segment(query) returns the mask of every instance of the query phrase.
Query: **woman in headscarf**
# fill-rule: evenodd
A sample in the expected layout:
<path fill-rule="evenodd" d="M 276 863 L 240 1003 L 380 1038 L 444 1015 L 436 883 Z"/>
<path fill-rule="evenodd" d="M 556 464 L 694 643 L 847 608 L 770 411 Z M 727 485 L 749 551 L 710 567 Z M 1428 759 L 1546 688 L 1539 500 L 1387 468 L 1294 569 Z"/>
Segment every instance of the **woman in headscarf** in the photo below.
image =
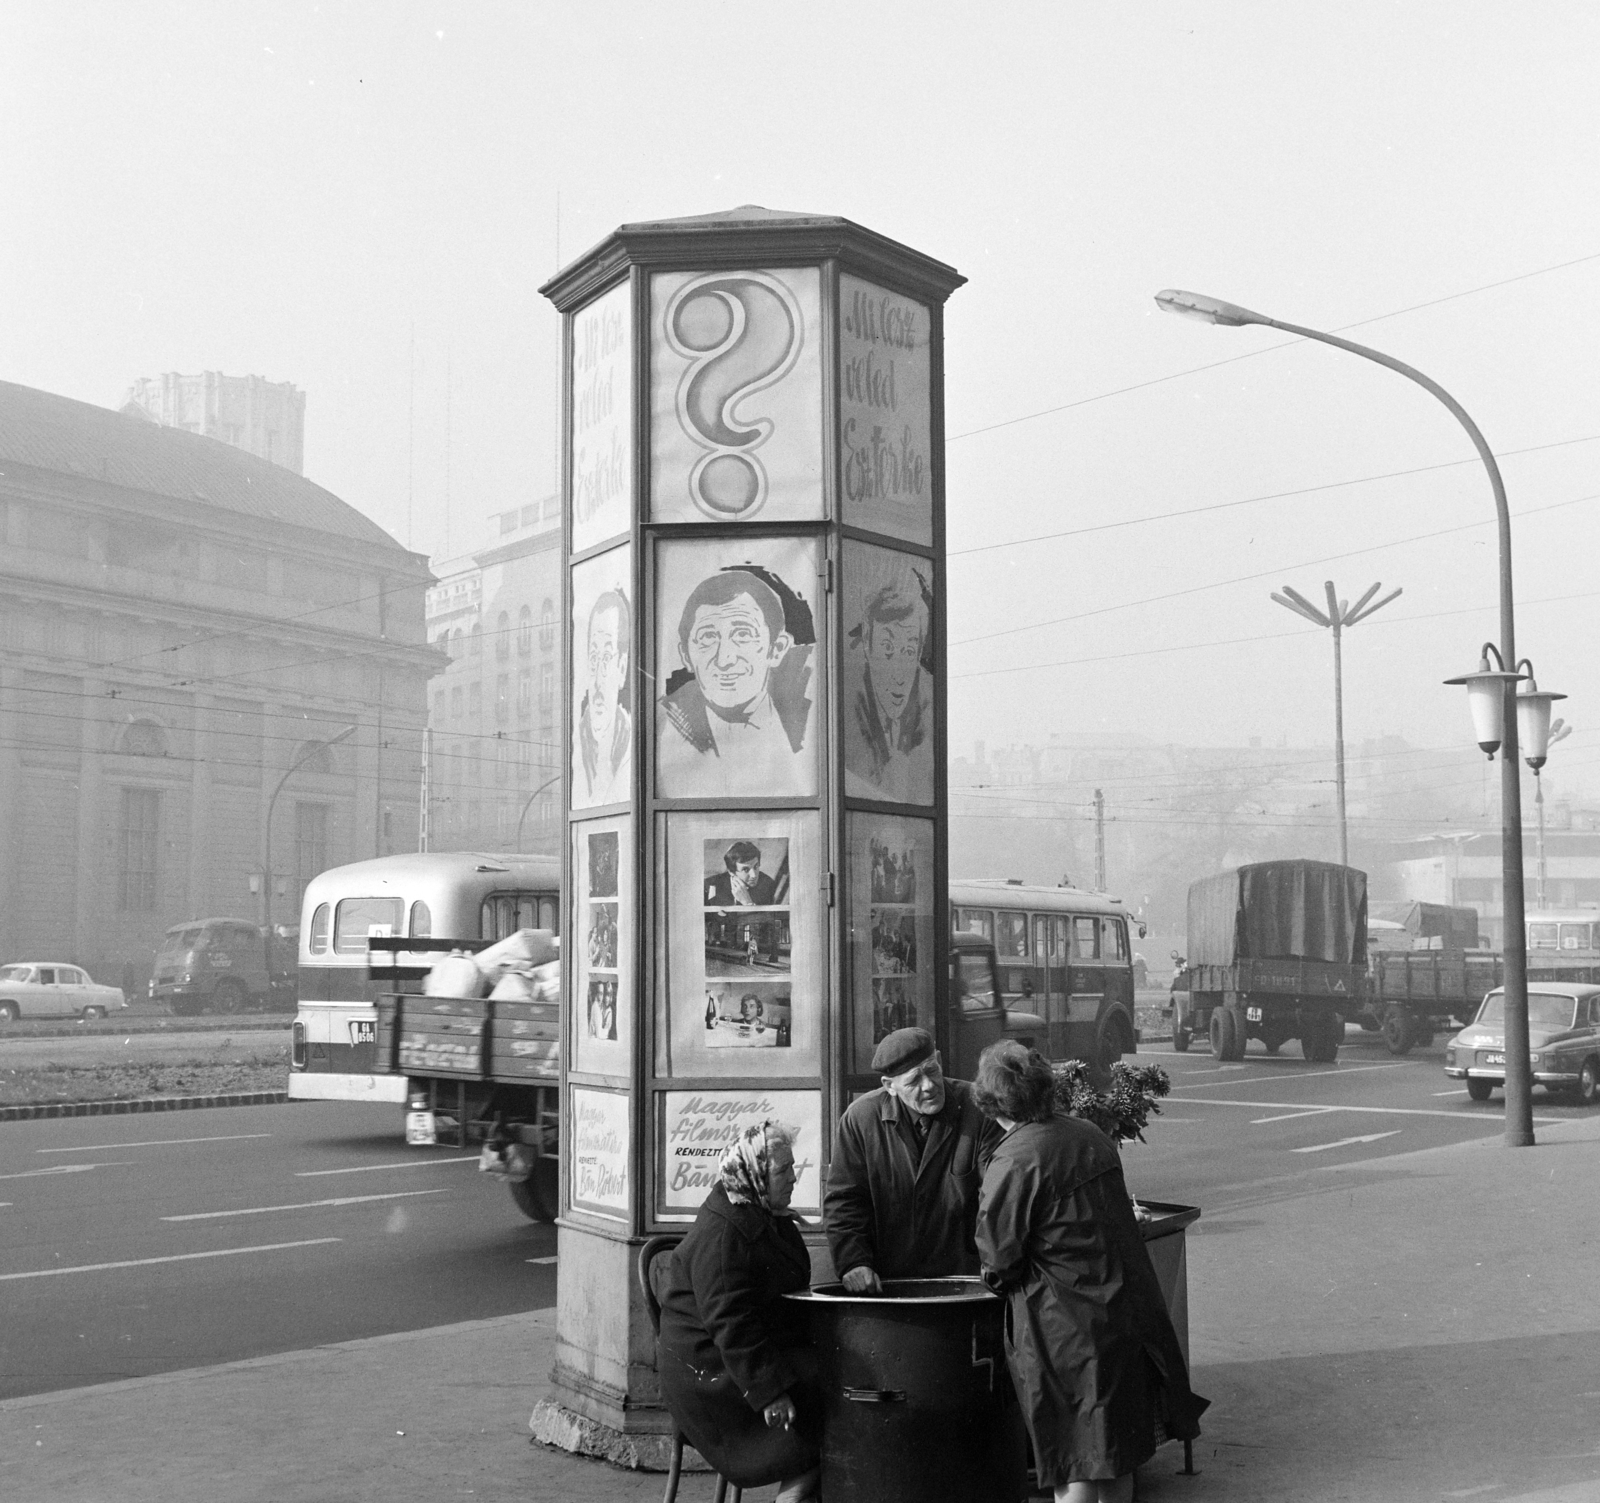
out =
<path fill-rule="evenodd" d="M 984 1280 L 1009 1299 L 1006 1352 L 1032 1440 L 1039 1484 L 1053 1489 L 1056 1503 L 1130 1503 L 1134 1473 L 1164 1438 L 1194 1438 L 1207 1402 L 1191 1392 L 1184 1356 L 1139 1230 L 1114 1142 L 1091 1123 L 1054 1111 L 1054 1076 L 1040 1054 L 1007 1039 L 984 1049 L 973 1086 L 973 1099 L 1005 1132 L 982 1178 L 976 1236 Z"/>
<path fill-rule="evenodd" d="M 657 1364 L 664 1400 L 688 1440 L 722 1476 L 741 1488 L 779 1482 L 775 1503 L 795 1503 L 818 1496 L 817 1408 L 808 1387 L 816 1371 L 798 1310 L 780 1296 L 809 1286 L 810 1257 L 788 1208 L 795 1184 L 792 1131 L 770 1120 L 744 1129 L 721 1157 L 718 1181 L 699 1210 L 694 1226 L 675 1251 L 661 1311 Z"/>

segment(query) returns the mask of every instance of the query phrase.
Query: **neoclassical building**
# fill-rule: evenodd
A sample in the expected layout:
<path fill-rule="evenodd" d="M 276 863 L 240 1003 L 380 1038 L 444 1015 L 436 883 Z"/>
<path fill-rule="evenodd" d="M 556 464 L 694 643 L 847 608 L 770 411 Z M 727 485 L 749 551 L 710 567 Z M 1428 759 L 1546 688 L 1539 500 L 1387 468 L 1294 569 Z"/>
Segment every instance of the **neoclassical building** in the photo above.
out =
<path fill-rule="evenodd" d="M 163 930 L 193 916 L 264 919 L 295 924 L 302 885 L 324 867 L 417 845 L 420 755 L 429 677 L 444 665 L 423 631 L 428 564 L 336 496 L 287 469 L 215 439 L 24 387 L 0 382 L 0 961 L 53 958 L 85 965 L 100 981 L 142 983 Z"/>

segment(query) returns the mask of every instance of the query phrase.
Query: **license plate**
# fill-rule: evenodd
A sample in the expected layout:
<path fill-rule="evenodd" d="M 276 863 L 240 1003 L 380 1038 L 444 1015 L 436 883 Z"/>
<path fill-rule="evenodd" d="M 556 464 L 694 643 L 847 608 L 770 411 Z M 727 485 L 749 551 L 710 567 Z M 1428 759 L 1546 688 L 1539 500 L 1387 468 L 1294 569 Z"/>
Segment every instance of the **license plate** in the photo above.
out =
<path fill-rule="evenodd" d="M 1484 1056 L 1484 1062 L 1488 1065 L 1499 1065 L 1503 1066 L 1505 1063 L 1505 1055 L 1502 1053 L 1486 1053 Z"/>
<path fill-rule="evenodd" d="M 351 1044 L 356 1045 L 375 1042 L 375 1022 L 368 1020 L 352 1021 L 348 1024 Z"/>
<path fill-rule="evenodd" d="M 406 1141 L 408 1145 L 419 1146 L 429 1146 L 437 1143 L 437 1131 L 435 1115 L 432 1111 L 407 1112 L 406 1119 Z"/>

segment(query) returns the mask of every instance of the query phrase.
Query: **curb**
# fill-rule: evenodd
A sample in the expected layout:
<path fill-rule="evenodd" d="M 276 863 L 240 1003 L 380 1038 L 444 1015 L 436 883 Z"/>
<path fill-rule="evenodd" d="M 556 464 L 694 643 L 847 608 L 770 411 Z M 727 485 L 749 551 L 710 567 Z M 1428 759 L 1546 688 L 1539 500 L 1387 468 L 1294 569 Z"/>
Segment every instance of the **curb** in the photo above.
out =
<path fill-rule="evenodd" d="M 250 1106 L 286 1103 L 290 1098 L 285 1091 L 242 1092 L 183 1097 L 154 1097 L 70 1103 L 46 1103 L 0 1107 L 0 1122 L 174 1111 L 217 1107 Z"/>

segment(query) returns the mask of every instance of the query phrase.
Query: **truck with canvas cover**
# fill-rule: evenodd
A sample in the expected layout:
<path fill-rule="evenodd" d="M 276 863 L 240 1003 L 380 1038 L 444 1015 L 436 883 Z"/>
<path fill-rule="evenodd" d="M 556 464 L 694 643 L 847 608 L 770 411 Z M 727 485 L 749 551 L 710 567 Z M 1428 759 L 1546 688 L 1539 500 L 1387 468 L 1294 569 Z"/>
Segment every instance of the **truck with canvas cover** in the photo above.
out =
<path fill-rule="evenodd" d="M 1416 1046 L 1429 1044 L 1437 1030 L 1470 1021 L 1487 993 L 1504 982 L 1503 956 L 1478 947 L 1480 922 L 1476 909 L 1405 899 L 1369 905 L 1367 987 L 1362 1007 L 1355 1019 L 1368 1032 L 1380 1031 L 1390 1052 L 1400 1056 Z"/>
<path fill-rule="evenodd" d="M 1307 1060 L 1326 1062 L 1336 1059 L 1346 1015 L 1353 1016 L 1362 1004 L 1367 955 L 1366 873 L 1336 864 L 1305 860 L 1282 860 L 1242 866 L 1192 883 L 1187 896 L 1187 959 L 1177 984 L 1174 1047 L 1186 1051 L 1195 1032 L 1208 1034 L 1214 1056 L 1224 1060 L 1242 1059 L 1248 1038 L 1260 1038 L 1271 1053 L 1297 1037 Z"/>

